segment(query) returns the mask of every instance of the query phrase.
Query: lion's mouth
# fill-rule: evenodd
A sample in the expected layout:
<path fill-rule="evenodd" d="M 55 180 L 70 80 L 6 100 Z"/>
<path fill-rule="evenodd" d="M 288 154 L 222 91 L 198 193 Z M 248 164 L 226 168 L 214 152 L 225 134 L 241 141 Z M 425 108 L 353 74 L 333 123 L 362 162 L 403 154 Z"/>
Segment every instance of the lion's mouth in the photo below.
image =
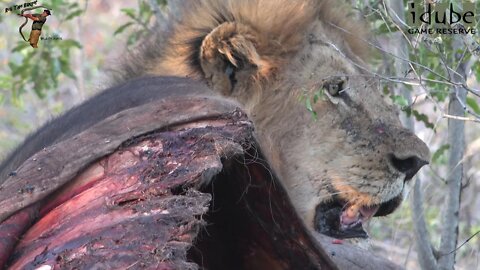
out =
<path fill-rule="evenodd" d="M 373 217 L 376 216 L 384 216 L 393 212 L 400 204 L 402 200 L 402 194 L 388 201 L 381 204 L 368 206 L 364 205 L 348 203 L 336 197 L 329 202 L 318 205 L 316 209 L 315 222 L 315 230 L 323 234 L 333 237 L 342 239 L 349 238 L 369 238 L 367 233 L 362 226 Z"/>

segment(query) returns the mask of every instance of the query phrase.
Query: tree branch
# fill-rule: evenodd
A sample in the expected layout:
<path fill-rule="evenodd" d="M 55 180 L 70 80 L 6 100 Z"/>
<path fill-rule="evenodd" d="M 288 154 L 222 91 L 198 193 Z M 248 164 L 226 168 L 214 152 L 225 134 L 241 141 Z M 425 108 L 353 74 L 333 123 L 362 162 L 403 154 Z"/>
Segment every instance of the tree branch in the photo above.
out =
<path fill-rule="evenodd" d="M 444 254 L 439 259 L 440 269 L 450 270 L 454 269 L 455 261 L 455 252 L 450 252 L 456 248 L 458 236 L 459 212 L 460 206 L 461 188 L 463 176 L 463 163 L 461 163 L 464 154 L 465 146 L 465 122 L 453 118 L 449 118 L 448 123 L 448 143 L 450 146 L 450 154 L 448 164 L 450 174 L 447 179 L 447 186 L 448 190 L 444 210 L 441 235 L 440 254 Z M 465 111 L 464 106 L 466 98 L 467 92 L 463 87 L 455 87 L 454 91 L 450 94 L 448 114 L 454 116 L 463 117 Z M 465 75 L 465 71 L 466 63 L 462 63 L 459 67 L 458 74 L 454 74 L 454 77 L 461 77 L 458 75 Z M 455 47 L 458 48 L 462 45 L 455 39 Z M 455 78 L 459 80 L 464 78 Z"/>

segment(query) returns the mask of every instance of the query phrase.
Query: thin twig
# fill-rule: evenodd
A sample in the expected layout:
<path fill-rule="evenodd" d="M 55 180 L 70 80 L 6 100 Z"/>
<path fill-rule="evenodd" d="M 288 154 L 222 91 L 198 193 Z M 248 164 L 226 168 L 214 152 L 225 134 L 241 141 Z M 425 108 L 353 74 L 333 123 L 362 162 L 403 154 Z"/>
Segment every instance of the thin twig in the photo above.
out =
<path fill-rule="evenodd" d="M 393 21 L 392 17 L 388 11 L 387 7 L 384 1 L 382 1 L 384 9 L 384 12 L 388 15 L 390 19 L 392 19 L 392 22 L 403 36 L 405 41 L 409 44 L 409 46 L 413 47 L 412 43 L 411 42 L 408 38 L 405 32 L 402 27 L 400 27 L 394 19 Z M 392 13 L 394 14 L 396 19 L 405 26 L 408 27 L 405 23 L 399 16 L 396 12 L 396 11 L 392 9 Z"/>
<path fill-rule="evenodd" d="M 445 254 L 441 254 L 439 255 L 440 257 L 445 256 L 451 254 L 455 252 L 467 243 L 474 237 L 480 233 L 480 230 L 476 232 L 468 238 L 460 245 L 453 250 Z"/>
<path fill-rule="evenodd" d="M 338 29 L 354 36 L 369 45 L 381 51 L 382 52 L 387 54 L 397 59 L 411 63 L 417 66 L 421 67 L 435 75 L 447 81 L 449 81 L 449 79 L 426 66 L 417 62 L 412 61 L 410 60 L 394 54 L 385 50 L 379 46 L 375 44 L 374 44 L 367 40 L 358 36 L 343 28 L 338 26 L 338 25 L 332 23 L 328 23 Z"/>
<path fill-rule="evenodd" d="M 474 89 L 466 85 L 466 82 L 454 82 L 450 80 L 450 79 L 439 73 L 424 65 L 419 63 L 402 57 L 394 54 L 385 50 L 377 45 L 374 44 L 354 34 L 347 30 L 332 23 L 328 23 L 338 29 L 352 35 L 361 40 L 367 44 L 377 49 L 382 52 L 400 60 L 405 61 L 419 67 L 423 68 L 431 73 L 436 76 L 444 80 L 444 81 L 435 80 L 429 79 L 428 81 L 445 84 L 453 86 L 461 86 L 465 88 L 469 92 L 473 94 L 478 97 L 480 97 L 480 90 Z M 385 79 L 385 77 L 372 72 L 370 72 L 380 77 Z M 335 46 L 336 50 L 339 51 L 337 47 Z M 366 69 L 362 67 L 362 70 L 366 70 Z M 423 79 L 426 81 L 428 79 Z"/>
<path fill-rule="evenodd" d="M 447 114 L 443 114 L 443 118 L 448 118 L 457 120 L 466 121 L 470 121 L 480 123 L 480 120 L 479 119 L 464 117 L 456 116 Z"/>

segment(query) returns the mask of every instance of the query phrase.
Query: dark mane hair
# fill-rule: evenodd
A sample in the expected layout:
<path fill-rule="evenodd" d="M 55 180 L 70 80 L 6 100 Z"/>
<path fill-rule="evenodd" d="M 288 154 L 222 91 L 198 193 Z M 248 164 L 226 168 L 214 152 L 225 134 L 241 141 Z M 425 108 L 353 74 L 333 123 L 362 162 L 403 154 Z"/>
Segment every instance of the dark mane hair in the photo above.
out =
<path fill-rule="evenodd" d="M 120 68 L 113 75 L 117 82 L 145 75 L 187 76 L 197 78 L 202 77 L 199 61 L 199 50 L 203 40 L 212 30 L 225 22 L 239 22 L 251 27 L 261 34 L 265 41 L 270 43 L 268 54 L 285 59 L 285 53 L 295 51 L 305 34 L 309 25 L 316 20 L 323 22 L 326 28 L 333 32 L 347 44 L 352 53 L 361 58 L 365 57 L 367 49 L 365 43 L 356 37 L 366 33 L 364 25 L 356 20 L 349 15 L 349 10 L 342 1 L 333 0 L 193 0 L 180 0 L 178 4 L 178 12 L 166 16 L 167 20 L 159 23 L 162 27 L 150 38 L 141 44 L 135 52 L 126 57 Z"/>

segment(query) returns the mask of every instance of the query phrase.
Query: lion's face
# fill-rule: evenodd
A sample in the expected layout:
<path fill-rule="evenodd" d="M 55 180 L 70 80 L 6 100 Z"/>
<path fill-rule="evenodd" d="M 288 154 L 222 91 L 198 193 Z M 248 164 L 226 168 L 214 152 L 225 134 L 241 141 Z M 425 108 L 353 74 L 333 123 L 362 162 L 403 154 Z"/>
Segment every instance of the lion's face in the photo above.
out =
<path fill-rule="evenodd" d="M 339 238 L 367 236 L 360 225 L 373 216 L 386 215 L 390 213 L 400 204 L 405 185 L 429 159 L 429 151 L 426 145 L 412 133 L 401 126 L 395 109 L 382 94 L 377 80 L 356 63 L 352 61 L 342 49 L 320 31 L 312 30 L 304 47 L 286 69 L 284 77 L 289 78 L 288 83 L 283 83 L 287 88 L 286 92 L 292 92 L 312 98 L 320 89 L 324 97 L 311 107 L 317 113 L 318 121 L 313 121 L 311 113 L 306 110 L 305 102 L 292 101 L 281 111 L 266 107 L 270 99 L 281 102 L 272 95 L 260 102 L 257 109 L 262 118 L 281 117 L 281 121 L 259 119 L 261 134 L 272 139 L 271 147 L 278 148 L 279 165 L 274 169 L 281 172 L 281 176 L 294 203 L 308 224 L 313 224 L 316 230 Z M 269 116 L 269 110 L 274 112 L 274 116 Z M 296 99 L 294 96 L 284 98 Z"/>
<path fill-rule="evenodd" d="M 276 9 L 297 10 L 313 16 L 309 18 L 298 17 L 284 23 L 282 30 L 279 24 L 268 25 L 269 21 L 252 26 L 248 23 L 234 22 L 235 17 L 250 22 L 246 18 L 252 12 L 233 14 L 232 20 L 219 24 L 204 37 L 197 54 L 202 76 L 215 91 L 238 100 L 254 122 L 258 141 L 270 164 L 288 191 L 294 205 L 309 227 L 325 234 L 341 238 L 367 236 L 360 225 L 372 217 L 391 213 L 400 203 L 405 185 L 422 166 L 429 162 L 429 151 L 426 145 L 413 134 L 401 126 L 395 109 L 380 92 L 377 79 L 369 73 L 356 55 L 355 48 L 336 30 L 317 19 L 317 12 L 327 12 L 325 6 L 310 14 L 305 5 L 300 5 L 294 0 Z M 318 117 L 315 121 L 304 102 L 305 98 L 311 98 L 319 91 L 324 94 L 312 107 Z M 234 1 L 230 4 L 231 12 L 242 10 L 241 1 Z M 274 5 L 274 1 L 259 1 L 259 5 Z M 293 16 L 300 12 L 287 12 Z M 270 7 L 259 10 L 276 10 Z M 166 63 L 174 63 L 167 59 Z"/>

